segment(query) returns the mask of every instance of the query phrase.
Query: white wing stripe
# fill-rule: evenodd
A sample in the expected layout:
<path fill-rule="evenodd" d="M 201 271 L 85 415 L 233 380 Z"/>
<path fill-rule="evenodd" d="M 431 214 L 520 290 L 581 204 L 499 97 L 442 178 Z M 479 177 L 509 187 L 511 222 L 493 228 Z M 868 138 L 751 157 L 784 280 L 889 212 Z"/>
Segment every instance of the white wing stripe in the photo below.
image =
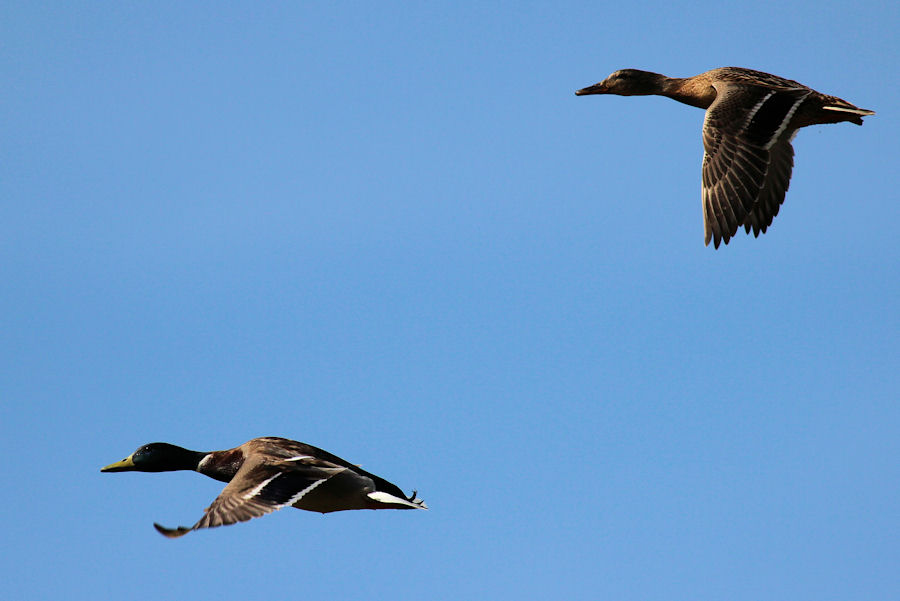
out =
<path fill-rule="evenodd" d="M 763 97 L 751 110 L 746 118 L 745 123 L 747 124 L 751 123 L 753 118 L 767 100 L 776 92 L 771 91 Z"/>
<path fill-rule="evenodd" d="M 306 459 L 312 459 L 313 457 L 309 455 L 300 455 L 292 457 L 285 459 L 283 460 L 285 461 L 300 461 Z"/>
<path fill-rule="evenodd" d="M 282 505 L 280 507 L 288 506 L 292 505 L 309 492 L 318 486 L 322 484 L 328 480 L 328 478 L 324 478 L 316 481 L 314 483 L 299 492 Z"/>
<path fill-rule="evenodd" d="M 809 94 L 800 95 L 788 111 L 781 124 L 768 143 L 764 147 L 765 150 L 769 150 L 778 140 L 780 135 L 784 132 L 801 103 L 806 99 Z"/>
<path fill-rule="evenodd" d="M 280 472 L 262 482 L 247 493 L 241 497 L 245 500 L 248 500 L 259 494 L 262 489 L 276 478 L 283 474 Z"/>

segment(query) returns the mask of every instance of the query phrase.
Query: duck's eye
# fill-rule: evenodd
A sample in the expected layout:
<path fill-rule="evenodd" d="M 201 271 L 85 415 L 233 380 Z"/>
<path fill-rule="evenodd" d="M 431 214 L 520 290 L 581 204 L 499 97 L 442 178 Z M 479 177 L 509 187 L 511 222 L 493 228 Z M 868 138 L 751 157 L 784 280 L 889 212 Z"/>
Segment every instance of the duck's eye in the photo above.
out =
<path fill-rule="evenodd" d="M 136 456 L 134 457 L 149 455 L 152 451 L 153 450 L 151 446 L 152 445 L 145 445 L 137 450 L 134 455 Z"/>

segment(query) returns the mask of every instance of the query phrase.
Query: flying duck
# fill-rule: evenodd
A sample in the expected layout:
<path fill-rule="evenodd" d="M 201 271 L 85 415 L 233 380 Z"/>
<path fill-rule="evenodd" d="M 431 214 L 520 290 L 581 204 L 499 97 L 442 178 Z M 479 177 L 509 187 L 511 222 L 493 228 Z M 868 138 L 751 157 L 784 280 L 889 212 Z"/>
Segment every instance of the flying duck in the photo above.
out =
<path fill-rule="evenodd" d="M 727 244 L 741 226 L 756 236 L 766 231 L 779 211 L 789 185 L 793 164 L 793 151 L 791 141 L 799 128 L 817 124 L 849 122 L 862 126 L 862 116 L 874 115 L 874 111 L 860 108 L 842 99 L 820 93 L 795 81 L 747 68 L 724 67 L 686 78 L 672 78 L 656 73 L 632 69 L 619 70 L 597 84 L 575 91 L 576 95 L 613 94 L 626 96 L 639 95 L 662 95 L 692 106 L 707 109 L 702 134 L 705 151 L 702 166 L 702 199 L 706 245 L 712 240 L 716 249 L 722 240 Z"/>
<path fill-rule="evenodd" d="M 101 472 L 139 471 L 154 472 L 193 470 L 210 477 L 228 483 L 197 523 L 190 527 L 166 528 L 158 524 L 153 525 L 162 534 L 171 538 L 179 537 L 193 530 L 229 525 L 265 515 L 286 506 L 322 513 L 356 509 L 427 509 L 426 504 L 413 493 L 409 498 L 395 485 L 319 448 L 296 441 L 275 437 L 262 437 L 253 439 L 233 449 L 209 452 L 192 451 L 169 443 L 153 443 L 142 446 L 125 459 L 102 468 Z"/>

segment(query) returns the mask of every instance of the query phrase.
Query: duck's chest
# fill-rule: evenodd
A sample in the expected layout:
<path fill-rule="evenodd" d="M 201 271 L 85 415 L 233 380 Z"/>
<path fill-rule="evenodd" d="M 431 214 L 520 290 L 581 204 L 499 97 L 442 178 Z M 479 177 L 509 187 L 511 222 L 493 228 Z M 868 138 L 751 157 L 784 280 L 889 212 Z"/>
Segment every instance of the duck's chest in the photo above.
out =
<path fill-rule="evenodd" d="M 668 96 L 680 102 L 703 109 L 707 109 L 715 100 L 717 96 L 717 91 L 706 79 L 696 80 L 687 79 L 682 81 L 675 89 L 671 90 Z"/>
<path fill-rule="evenodd" d="M 220 481 L 226 482 L 230 482 L 241 467 L 245 459 L 243 452 L 239 449 L 209 453 L 199 464 L 197 471 L 207 476 Z"/>

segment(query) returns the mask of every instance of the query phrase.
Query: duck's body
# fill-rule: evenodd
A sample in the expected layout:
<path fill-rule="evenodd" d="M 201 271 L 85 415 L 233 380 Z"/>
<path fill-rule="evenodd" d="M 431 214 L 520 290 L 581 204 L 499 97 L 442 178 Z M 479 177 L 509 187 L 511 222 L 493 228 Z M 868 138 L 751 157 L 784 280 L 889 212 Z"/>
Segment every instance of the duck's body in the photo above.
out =
<path fill-rule="evenodd" d="M 726 244 L 742 225 L 756 236 L 765 232 L 777 213 L 787 191 L 793 166 L 793 149 L 790 142 L 800 127 L 846 121 L 862 126 L 862 116 L 875 114 L 836 97 L 822 94 L 795 81 L 758 71 L 734 67 L 717 68 L 690 78 L 671 78 L 655 73 L 631 69 L 618 70 L 602 82 L 577 91 L 577 95 L 606 94 L 629 95 L 663 95 L 707 111 L 703 129 L 704 155 L 702 171 L 702 195 L 706 245 L 713 239 L 716 249 L 723 240 Z"/>
<path fill-rule="evenodd" d="M 209 452 L 192 451 L 166 443 L 152 443 L 141 447 L 126 459 L 102 468 L 102 472 L 135 471 L 157 472 L 164 471 L 193 470 L 228 484 L 194 526 L 171 529 L 154 524 L 158 531 L 169 537 L 181 536 L 192 530 L 226 525 L 249 520 L 287 506 L 323 513 L 356 509 L 428 509 L 415 492 L 409 498 L 395 485 L 319 448 L 284 438 L 263 437 L 251 440 L 233 449 Z"/>

